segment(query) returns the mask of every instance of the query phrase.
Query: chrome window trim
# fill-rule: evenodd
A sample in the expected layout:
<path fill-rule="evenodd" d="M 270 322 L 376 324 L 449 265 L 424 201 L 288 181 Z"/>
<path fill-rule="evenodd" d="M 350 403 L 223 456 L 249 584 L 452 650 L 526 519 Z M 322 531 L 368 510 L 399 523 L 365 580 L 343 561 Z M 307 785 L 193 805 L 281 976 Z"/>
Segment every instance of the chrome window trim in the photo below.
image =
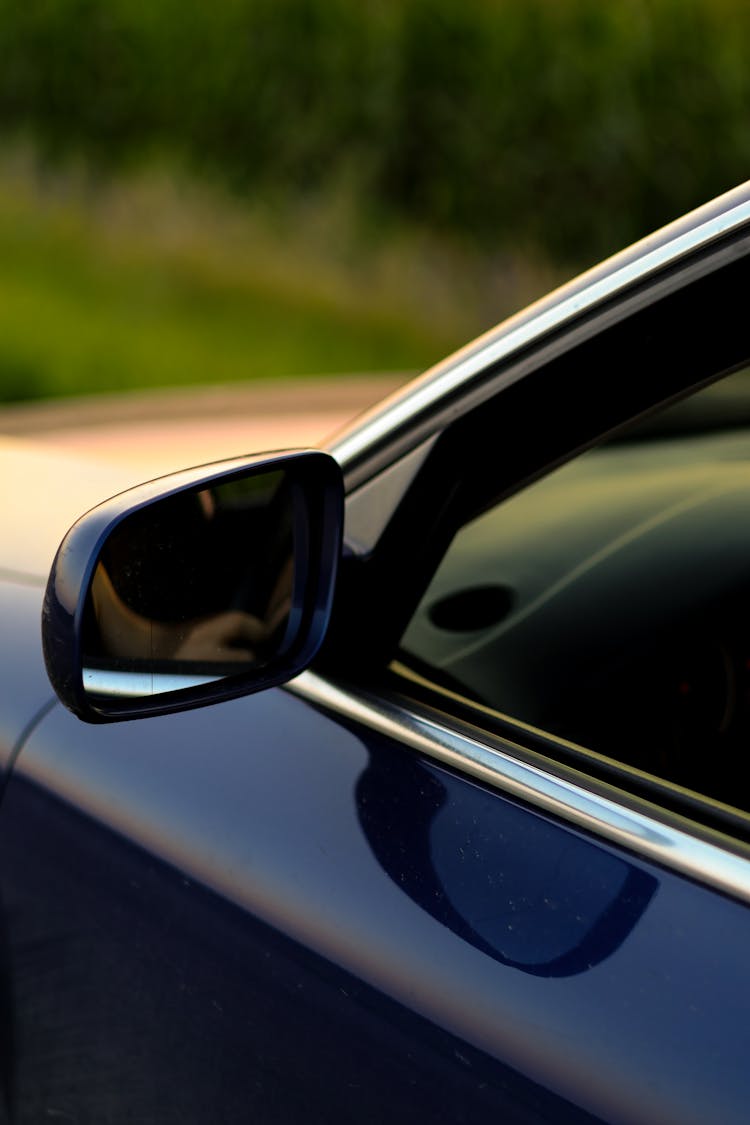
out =
<path fill-rule="evenodd" d="M 331 451 L 343 468 L 398 428 L 404 426 L 487 368 L 499 362 L 606 301 L 750 222 L 750 198 L 730 206 L 729 201 L 748 194 L 750 183 L 727 194 L 728 208 L 717 215 L 715 209 L 721 198 L 643 240 L 541 301 L 534 315 L 534 306 L 503 323 L 429 371 L 379 406 L 350 434 L 332 445 Z M 708 220 L 700 221 L 704 211 L 712 214 Z M 685 231 L 686 219 L 695 223 Z"/>
<path fill-rule="evenodd" d="M 385 699 L 342 688 L 316 674 L 307 671 L 286 686 L 288 690 L 310 702 L 378 732 L 499 791 L 519 799 L 623 848 L 746 902 L 750 902 L 750 860 L 684 830 L 540 768 L 453 729 L 428 716 Z"/>

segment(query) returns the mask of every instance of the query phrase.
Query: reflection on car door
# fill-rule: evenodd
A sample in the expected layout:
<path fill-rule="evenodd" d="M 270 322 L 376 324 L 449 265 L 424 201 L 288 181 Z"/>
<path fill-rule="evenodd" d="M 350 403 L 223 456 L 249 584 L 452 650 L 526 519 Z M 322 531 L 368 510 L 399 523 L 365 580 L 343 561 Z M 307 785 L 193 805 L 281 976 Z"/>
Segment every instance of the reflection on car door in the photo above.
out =
<path fill-rule="evenodd" d="M 51 1110 L 89 1121 L 289 1121 L 478 1120 L 480 1116 L 512 1121 L 705 1121 L 717 1089 L 725 1090 L 729 1122 L 745 1082 L 741 991 L 750 918 L 743 907 L 415 757 L 412 750 L 361 727 L 348 728 L 280 689 L 212 710 L 150 721 L 136 740 L 128 724 L 102 729 L 86 727 L 58 708 L 33 732 L 8 789 L 0 829 L 6 979 L 10 980 L 8 1078 L 17 1121 L 38 1121 Z M 704 1060 L 686 1074 L 685 1057 Z M 716 928 L 723 935 L 721 952 L 711 941 Z"/>

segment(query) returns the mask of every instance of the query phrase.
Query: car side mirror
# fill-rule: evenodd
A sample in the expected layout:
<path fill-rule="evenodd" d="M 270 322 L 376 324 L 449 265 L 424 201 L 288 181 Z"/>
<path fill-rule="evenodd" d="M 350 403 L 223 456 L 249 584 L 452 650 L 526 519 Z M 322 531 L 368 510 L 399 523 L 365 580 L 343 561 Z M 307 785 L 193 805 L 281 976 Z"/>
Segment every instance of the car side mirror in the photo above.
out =
<path fill-rule="evenodd" d="M 176 473 L 122 493 L 93 509 L 73 526 L 58 549 L 46 589 L 43 612 L 43 646 L 48 675 L 61 701 L 83 720 L 101 722 L 168 713 L 243 695 L 288 681 L 308 666 L 323 641 L 330 614 L 341 544 L 343 501 L 342 473 L 332 457 L 316 450 L 242 458 Z"/>

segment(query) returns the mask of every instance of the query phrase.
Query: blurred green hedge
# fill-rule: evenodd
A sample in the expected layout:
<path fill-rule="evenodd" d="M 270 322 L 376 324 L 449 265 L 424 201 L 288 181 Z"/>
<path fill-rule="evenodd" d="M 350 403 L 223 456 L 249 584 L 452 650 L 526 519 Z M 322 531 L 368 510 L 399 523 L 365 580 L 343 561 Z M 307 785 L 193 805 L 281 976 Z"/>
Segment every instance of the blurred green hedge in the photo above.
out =
<path fill-rule="evenodd" d="M 179 0 L 0 0 L 0 137 L 29 133 L 48 155 L 78 151 L 108 166 L 165 152 L 252 195 L 300 199 L 332 191 L 347 191 L 371 217 L 421 222 L 481 241 L 491 250 L 509 246 L 568 263 L 588 262 L 750 176 L 750 5 L 744 0 L 219 0 L 205 5 Z"/>

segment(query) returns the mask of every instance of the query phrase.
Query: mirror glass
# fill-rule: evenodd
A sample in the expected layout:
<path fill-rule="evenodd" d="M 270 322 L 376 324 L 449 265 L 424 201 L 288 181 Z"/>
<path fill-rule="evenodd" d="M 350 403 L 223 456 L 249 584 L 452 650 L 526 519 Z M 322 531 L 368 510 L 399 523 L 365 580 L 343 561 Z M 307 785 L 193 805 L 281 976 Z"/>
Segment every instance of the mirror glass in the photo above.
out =
<path fill-rule="evenodd" d="M 264 667 L 285 651 L 296 629 L 294 601 L 296 538 L 304 524 L 296 485 L 287 471 L 250 470 L 206 487 L 189 488 L 152 503 L 126 516 L 106 538 L 99 555 L 84 608 L 82 643 L 84 690 L 90 695 L 107 698 L 134 698 L 182 689 Z"/>

